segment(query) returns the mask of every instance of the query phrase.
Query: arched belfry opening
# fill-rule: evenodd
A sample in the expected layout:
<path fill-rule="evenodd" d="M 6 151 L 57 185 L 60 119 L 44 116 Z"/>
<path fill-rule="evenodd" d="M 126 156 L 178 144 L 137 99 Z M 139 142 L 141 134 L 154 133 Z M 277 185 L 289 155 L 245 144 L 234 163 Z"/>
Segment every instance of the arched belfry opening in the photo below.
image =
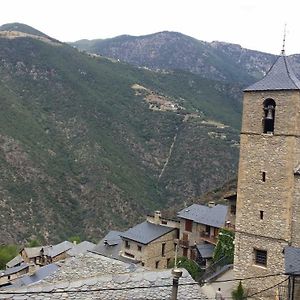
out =
<path fill-rule="evenodd" d="M 263 104 L 264 105 L 263 110 L 264 110 L 263 127 L 263 133 L 272 134 L 274 133 L 275 117 L 275 110 L 276 104 L 274 100 L 270 98 L 269 98 L 265 100 Z"/>

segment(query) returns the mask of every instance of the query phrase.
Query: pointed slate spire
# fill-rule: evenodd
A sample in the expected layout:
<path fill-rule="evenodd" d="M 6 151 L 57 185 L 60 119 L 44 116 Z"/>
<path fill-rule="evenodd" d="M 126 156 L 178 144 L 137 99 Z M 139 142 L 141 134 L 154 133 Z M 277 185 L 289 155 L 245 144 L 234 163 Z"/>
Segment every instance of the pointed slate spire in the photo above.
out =
<path fill-rule="evenodd" d="M 258 91 L 281 90 L 300 90 L 300 82 L 294 73 L 289 63 L 288 59 L 289 58 L 285 56 L 284 49 L 264 78 L 245 89 L 244 91 Z"/>

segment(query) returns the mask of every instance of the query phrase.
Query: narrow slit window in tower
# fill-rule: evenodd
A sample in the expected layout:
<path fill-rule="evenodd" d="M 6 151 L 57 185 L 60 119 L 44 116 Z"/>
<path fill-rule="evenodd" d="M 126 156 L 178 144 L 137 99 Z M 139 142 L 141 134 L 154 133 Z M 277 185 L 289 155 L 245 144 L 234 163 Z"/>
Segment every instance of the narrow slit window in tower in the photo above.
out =
<path fill-rule="evenodd" d="M 266 180 L 266 172 L 262 172 L 262 181 L 265 182 Z"/>
<path fill-rule="evenodd" d="M 260 213 L 260 219 L 263 220 L 264 216 L 264 211 L 261 210 Z"/>

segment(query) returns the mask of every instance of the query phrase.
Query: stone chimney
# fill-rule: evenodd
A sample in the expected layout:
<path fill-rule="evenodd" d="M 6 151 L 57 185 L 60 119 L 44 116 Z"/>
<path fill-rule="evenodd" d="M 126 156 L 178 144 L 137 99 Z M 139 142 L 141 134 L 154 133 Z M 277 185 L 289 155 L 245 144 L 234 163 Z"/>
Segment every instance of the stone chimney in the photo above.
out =
<path fill-rule="evenodd" d="M 212 208 L 213 207 L 215 206 L 215 202 L 211 201 L 209 202 L 208 203 L 208 207 Z"/>
<path fill-rule="evenodd" d="M 155 211 L 154 214 L 154 224 L 160 224 L 161 222 L 161 212 L 159 211 Z"/>

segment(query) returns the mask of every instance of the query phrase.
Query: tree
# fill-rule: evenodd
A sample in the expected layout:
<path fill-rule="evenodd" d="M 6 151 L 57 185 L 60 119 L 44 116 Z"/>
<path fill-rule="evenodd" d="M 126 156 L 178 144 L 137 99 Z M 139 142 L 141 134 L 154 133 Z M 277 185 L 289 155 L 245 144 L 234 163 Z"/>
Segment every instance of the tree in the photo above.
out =
<path fill-rule="evenodd" d="M 31 240 L 29 240 L 28 244 L 27 242 L 27 247 L 36 247 L 41 246 L 41 242 L 39 240 L 35 239 Z"/>
<path fill-rule="evenodd" d="M 213 254 L 213 261 L 215 262 L 220 260 L 221 258 L 226 257 L 229 264 L 233 263 L 234 255 L 234 232 L 230 230 L 224 228 L 222 229 L 221 229 L 218 237 L 218 241 Z"/>
<path fill-rule="evenodd" d="M 4 269 L 5 267 L 7 262 L 8 262 L 18 254 L 18 247 L 15 245 L 3 245 L 5 246 L 0 246 L 0 269 Z"/>
<path fill-rule="evenodd" d="M 202 272 L 202 271 L 198 264 L 193 260 L 189 259 L 186 257 L 179 257 L 177 261 L 177 267 L 181 268 L 185 268 L 190 274 L 193 278 L 193 279 L 197 280 L 200 276 Z M 173 268 L 174 266 L 174 260 L 172 260 L 170 264 L 168 266 L 169 268 Z"/>
<path fill-rule="evenodd" d="M 243 288 L 242 283 L 240 280 L 238 287 L 237 288 L 237 289 L 232 291 L 232 298 L 235 300 L 243 300 L 247 299 L 247 296 Z"/>

